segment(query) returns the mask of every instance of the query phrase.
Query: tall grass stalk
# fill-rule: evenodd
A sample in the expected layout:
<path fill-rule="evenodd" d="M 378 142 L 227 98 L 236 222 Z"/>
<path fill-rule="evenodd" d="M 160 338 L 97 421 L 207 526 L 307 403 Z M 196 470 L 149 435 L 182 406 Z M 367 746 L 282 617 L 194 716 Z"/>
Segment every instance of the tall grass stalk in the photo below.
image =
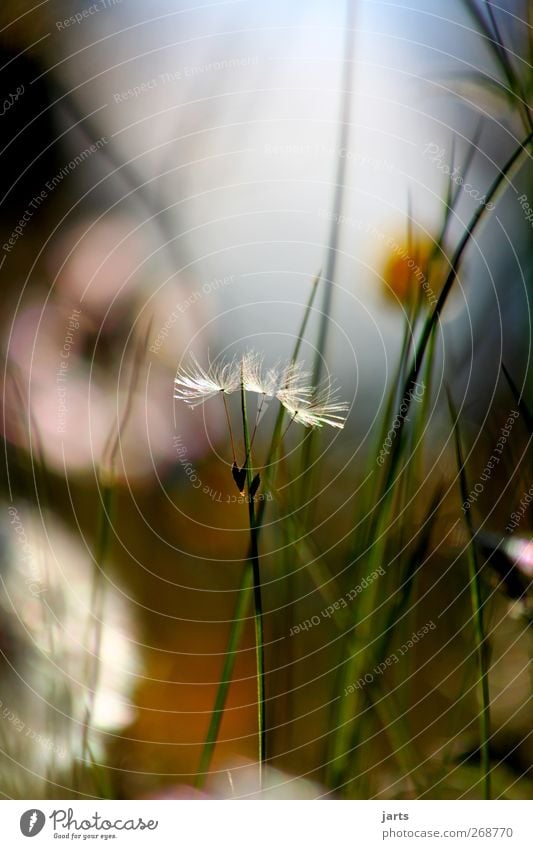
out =
<path fill-rule="evenodd" d="M 409 410 L 413 390 L 417 380 L 431 335 L 457 278 L 464 253 L 472 237 L 486 214 L 487 205 L 491 202 L 512 171 L 533 141 L 532 131 L 516 149 L 496 177 L 485 195 L 486 203 L 478 208 L 470 220 L 450 262 L 450 269 L 433 310 L 425 320 L 413 357 L 412 363 L 403 390 L 399 411 L 405 404 L 405 409 Z M 390 453 L 380 501 L 385 498 L 392 484 L 402 450 L 402 434 L 406 417 L 399 415 L 399 427 Z"/>
<path fill-rule="evenodd" d="M 479 677 L 478 686 L 480 709 L 479 721 L 480 731 L 480 758 L 485 800 L 491 799 L 490 735 L 490 712 L 489 667 L 487 656 L 483 604 L 480 573 L 475 545 L 475 531 L 470 511 L 465 511 L 465 522 L 468 533 L 467 555 L 469 576 L 469 584 Z M 467 500 L 469 491 L 467 481 L 457 414 L 450 393 L 447 388 L 448 403 L 452 422 L 461 497 L 463 505 Z"/>
<path fill-rule="evenodd" d="M 397 401 L 398 423 L 395 440 L 385 462 L 383 473 L 377 487 L 373 487 L 374 504 L 366 530 L 367 549 L 363 552 L 355 552 L 354 563 L 361 559 L 361 554 L 366 554 L 366 563 L 369 569 L 374 569 L 384 561 L 390 524 L 394 491 L 393 484 L 399 461 L 405 449 L 403 432 L 414 389 L 429 345 L 432 359 L 431 342 L 442 310 L 456 279 L 463 256 L 473 234 L 483 217 L 486 207 L 482 206 L 474 214 L 461 239 L 450 262 L 450 268 L 434 309 L 425 320 L 409 366 L 408 365 L 400 384 L 403 388 Z M 367 659 L 368 647 L 376 642 L 371 633 L 380 625 L 376 620 L 377 590 L 374 583 L 365 597 L 358 625 L 354 625 L 345 661 L 341 663 L 342 675 L 341 686 L 355 679 Z M 335 730 L 329 767 L 331 780 L 340 780 L 346 768 L 346 749 L 350 735 L 349 729 L 353 716 L 350 709 L 353 701 L 337 696 L 337 714 L 333 726 Z M 487 204 L 491 201 L 532 140 L 531 133 L 516 150 L 493 182 L 486 196 Z M 402 357 L 407 361 L 406 334 Z M 379 658 L 381 652 L 373 650 L 370 655 Z M 401 361 L 400 372 L 405 367 Z M 371 617 L 374 627 L 370 628 Z"/>
<path fill-rule="evenodd" d="M 266 755 L 266 712 L 263 610 L 260 569 L 255 504 L 252 485 L 254 480 L 253 463 L 246 403 L 246 396 L 243 377 L 241 372 L 241 406 L 244 442 L 246 457 L 246 476 L 248 509 L 250 533 L 250 561 L 252 569 L 254 606 L 254 623 L 256 654 L 258 725 L 258 744 L 259 784 L 262 788 L 262 768 Z"/>
<path fill-rule="evenodd" d="M 338 154 L 335 177 L 331 224 L 328 240 L 324 279 L 324 287 L 317 341 L 312 373 L 312 384 L 316 387 L 320 384 L 327 344 L 332 306 L 338 253 L 339 231 L 339 220 L 344 204 L 347 158 Z M 345 23 L 345 38 L 344 42 L 342 96 L 339 108 L 339 125 L 337 147 L 338 152 L 348 147 L 353 103 L 352 81 L 354 60 L 356 7 L 356 0 L 346 0 Z M 309 486 L 313 472 L 313 451 L 317 435 L 312 428 L 306 435 L 303 441 L 301 455 L 302 480 L 301 487 L 302 491 Z"/>
<path fill-rule="evenodd" d="M 523 123 L 527 131 L 533 131 L 533 124 L 527 87 L 514 68 L 509 56 L 514 54 L 504 41 L 490 2 L 480 3 L 476 0 L 463 0 L 465 7 L 475 22 L 505 80 L 505 85 L 484 74 L 476 74 L 482 85 L 486 84 L 490 88 L 496 87 L 519 113 Z M 530 27 L 526 24 L 525 28 L 530 54 L 533 49 L 533 40 Z M 482 7 L 487 10 L 488 20 L 483 16 Z M 530 9 L 530 3 L 526 1 L 526 14 Z M 526 64 L 529 73 L 531 66 Z"/>
<path fill-rule="evenodd" d="M 249 569 L 245 569 L 238 589 L 235 609 L 230 628 L 220 682 L 217 688 L 214 705 L 201 754 L 198 768 L 195 778 L 195 785 L 198 789 L 203 787 L 209 771 L 219 733 L 237 655 L 245 626 L 245 615 L 250 603 L 253 581 L 253 577 Z M 278 453 L 281 446 L 285 409 L 280 403 L 263 472 L 262 489 L 269 494 L 272 486 Z M 306 305 L 292 355 L 293 363 L 297 359 L 316 295 L 321 275 L 320 271 L 313 281 L 308 301 Z M 257 548 L 263 523 L 266 504 L 266 498 L 259 502 L 255 513 L 253 546 Z M 253 560 L 254 552 L 251 541 L 248 557 L 249 562 Z"/>
<path fill-rule="evenodd" d="M 351 781 L 351 776 L 357 772 L 357 759 L 363 755 L 362 745 L 366 737 L 367 726 L 371 719 L 372 702 L 365 691 L 351 698 L 343 692 L 347 687 L 373 668 L 389 653 L 392 637 L 398 626 L 409 615 L 409 602 L 414 588 L 416 575 L 427 557 L 431 533 L 442 495 L 438 490 L 434 495 L 417 534 L 418 539 L 414 551 L 408 556 L 406 568 L 400 579 L 401 562 L 394 563 L 401 552 L 388 564 L 387 576 L 380 578 L 380 583 L 390 578 L 387 587 L 378 589 L 378 581 L 374 581 L 360 598 L 358 619 L 346 635 L 345 654 L 339 665 L 339 672 L 336 688 L 338 695 L 334 702 L 330 724 L 334 731 L 329 748 L 326 774 L 329 786 L 340 787 Z M 366 572 L 370 573 L 385 561 L 386 546 L 388 535 L 385 529 L 381 528 L 375 545 L 371 546 L 364 559 Z M 393 515 L 386 513 L 385 520 Z"/>
<path fill-rule="evenodd" d="M 203 788 L 211 764 L 215 746 L 218 739 L 221 723 L 233 674 L 236 658 L 246 623 L 246 614 L 248 609 L 252 584 L 252 574 L 249 569 L 245 569 L 242 574 L 241 582 L 237 594 L 237 598 L 224 659 L 220 682 L 217 689 L 213 708 L 195 779 L 195 786 L 199 789 Z"/>
<path fill-rule="evenodd" d="M 348 158 L 338 155 L 335 178 L 335 186 L 332 207 L 332 217 L 325 269 L 324 288 L 317 344 L 317 352 L 314 364 L 312 381 L 314 386 L 318 386 L 322 375 L 323 359 L 325 355 L 332 301 L 337 259 L 339 232 L 339 218 L 342 211 L 344 199 L 346 170 Z M 343 62 L 343 88 L 340 106 L 339 127 L 337 150 L 340 151 L 348 147 L 353 97 L 351 82 L 353 71 L 354 43 L 355 39 L 356 0 L 345 0 L 346 4 L 345 36 Z"/>

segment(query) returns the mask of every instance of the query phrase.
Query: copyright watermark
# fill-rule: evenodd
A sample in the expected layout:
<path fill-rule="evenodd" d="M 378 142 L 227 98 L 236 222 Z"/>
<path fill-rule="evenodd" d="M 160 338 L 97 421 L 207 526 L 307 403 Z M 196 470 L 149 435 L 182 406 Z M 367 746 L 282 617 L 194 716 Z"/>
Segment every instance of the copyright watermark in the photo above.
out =
<path fill-rule="evenodd" d="M 251 67 L 259 63 L 259 56 L 244 56 L 227 58 L 198 65 L 184 66 L 175 70 L 164 72 L 153 78 L 140 82 L 128 89 L 113 94 L 113 99 L 116 104 L 138 98 L 158 88 L 206 74 L 235 69 Z"/>
<path fill-rule="evenodd" d="M 223 288 L 232 284 L 236 278 L 234 274 L 221 278 L 216 278 L 203 284 L 200 288 L 195 290 L 184 300 L 176 304 L 175 308 L 168 316 L 165 322 L 158 332 L 153 342 L 149 347 L 149 351 L 157 355 L 180 316 L 187 312 L 191 307 L 206 297 Z"/>
<path fill-rule="evenodd" d="M 482 195 L 479 189 L 465 180 L 461 173 L 459 166 L 452 168 L 446 163 L 446 149 L 433 142 L 428 142 L 423 149 L 423 154 L 428 157 L 431 162 L 435 164 L 438 170 L 448 176 L 453 183 L 462 189 L 463 192 L 468 195 L 480 205 L 485 206 L 487 210 L 491 211 L 495 208 L 495 204 L 486 201 L 485 195 Z"/>
<path fill-rule="evenodd" d="M 19 558 L 22 563 L 27 565 L 27 569 L 28 573 L 25 578 L 25 583 L 29 592 L 35 597 L 39 597 L 46 591 L 41 570 L 38 565 L 36 554 L 34 549 L 27 537 L 23 521 L 15 507 L 8 507 L 8 514 L 10 518 L 10 523 L 17 537 L 19 546 Z"/>
<path fill-rule="evenodd" d="M 487 462 L 480 478 L 473 488 L 462 506 L 463 513 L 466 513 L 477 500 L 484 490 L 484 483 L 491 478 L 494 468 L 499 464 L 504 447 L 511 432 L 512 427 L 519 416 L 518 411 L 512 410 L 505 424 L 501 430 L 501 433 L 493 453 Z"/>
<path fill-rule="evenodd" d="M 411 637 L 395 652 L 393 652 L 385 659 L 376 665 L 371 672 L 367 672 L 354 683 L 347 686 L 344 690 L 344 696 L 354 693 L 357 690 L 361 690 L 366 686 L 372 684 L 378 676 L 382 675 L 387 669 L 399 662 L 400 658 L 413 648 L 418 643 L 431 631 L 436 630 L 436 625 L 432 619 L 416 631 L 412 633 Z"/>
<path fill-rule="evenodd" d="M 64 19 L 55 21 L 55 26 L 57 31 L 62 31 L 74 26 L 82 23 L 87 19 L 98 13 L 112 8 L 122 4 L 122 0 L 98 0 L 98 1 L 78 12 Z"/>
<path fill-rule="evenodd" d="M 407 415 L 411 401 L 421 402 L 425 391 L 425 384 L 415 382 L 409 392 L 409 398 L 403 400 L 398 413 L 384 441 L 383 446 L 380 451 L 376 462 L 381 466 L 384 464 L 386 456 L 389 454 L 392 446 L 393 439 L 395 439 L 397 430 L 401 427 L 402 421 L 407 420 Z"/>
<path fill-rule="evenodd" d="M 385 575 L 385 569 L 381 566 L 366 577 L 362 579 L 360 583 L 347 592 L 333 603 L 322 610 L 320 615 L 315 615 L 290 628 L 290 636 L 294 636 L 302 631 L 307 631 L 319 624 L 324 619 L 332 617 L 336 612 L 342 609 L 347 608 L 349 603 L 355 600 L 360 593 L 374 582 L 379 577 Z"/>

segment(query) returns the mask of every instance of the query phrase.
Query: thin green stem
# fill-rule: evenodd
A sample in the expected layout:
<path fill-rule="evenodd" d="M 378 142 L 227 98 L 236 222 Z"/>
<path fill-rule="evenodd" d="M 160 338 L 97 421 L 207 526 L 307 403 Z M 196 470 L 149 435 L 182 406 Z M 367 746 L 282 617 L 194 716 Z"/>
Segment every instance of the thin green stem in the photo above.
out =
<path fill-rule="evenodd" d="M 233 462 L 236 463 L 236 456 L 234 442 L 233 434 L 226 397 L 223 391 L 222 396 L 224 405 L 225 413 L 229 431 L 232 452 Z"/>
<path fill-rule="evenodd" d="M 331 221 L 326 262 L 322 311 L 318 335 L 317 350 L 313 371 L 313 384 L 317 387 L 321 377 L 329 327 L 338 250 L 339 228 L 339 221 L 342 211 L 344 200 L 346 172 L 348 157 L 338 155 L 337 160 Z M 356 0 L 346 0 L 346 13 L 343 65 L 342 96 L 340 104 L 339 125 L 337 148 L 339 152 L 348 148 L 353 96 L 351 84 L 353 71 L 353 59 L 355 35 Z"/>
<path fill-rule="evenodd" d="M 262 410 L 265 402 L 265 394 L 263 394 L 257 408 L 256 418 L 253 431 L 251 436 L 250 443 L 250 450 L 252 449 L 257 431 L 259 422 L 261 415 Z"/>
<path fill-rule="evenodd" d="M 312 372 L 312 385 L 317 389 L 321 380 L 329 333 L 338 254 L 339 232 L 339 222 L 341 218 L 344 202 L 347 162 L 347 156 L 338 155 L 337 160 L 331 218 L 324 277 L 324 288 L 316 349 Z M 354 46 L 355 42 L 356 0 L 346 0 L 342 90 L 342 95 L 339 107 L 339 117 L 337 147 L 338 152 L 348 149 L 353 101 L 352 83 Z M 308 489 L 312 484 L 313 467 L 312 458 L 314 445 L 318 435 L 313 428 L 303 443 L 301 451 L 301 467 L 304 471 L 301 482 L 301 490 Z"/>
<path fill-rule="evenodd" d="M 333 300 L 339 242 L 339 224 L 344 203 L 347 161 L 347 156 L 337 156 L 337 162 L 331 216 L 331 224 L 328 240 L 321 313 L 312 376 L 312 383 L 315 388 L 319 386 L 324 366 Z M 342 95 L 339 107 L 339 126 L 337 144 L 337 151 L 346 150 L 349 144 L 353 97 L 352 83 L 353 67 L 353 57 L 355 41 L 356 0 L 346 0 L 343 64 Z M 301 480 L 301 491 L 311 488 L 313 469 L 312 457 L 314 445 L 318 435 L 313 428 L 303 442 L 301 453 L 301 467 L 304 471 Z"/>
<path fill-rule="evenodd" d="M 471 602 L 473 615 L 476 644 L 476 651 L 480 673 L 479 687 L 481 707 L 480 720 L 481 746 L 481 768 L 483 776 L 484 798 L 488 801 L 491 797 L 490 736 L 490 705 L 489 672 L 486 656 L 486 641 L 483 612 L 483 605 L 478 564 L 472 537 L 468 556 Z"/>
<path fill-rule="evenodd" d="M 485 799 L 491 799 L 490 735 L 490 708 L 489 669 L 486 650 L 486 638 L 483 611 L 483 604 L 479 565 L 474 541 L 475 537 L 475 531 L 470 511 L 465 512 L 465 523 L 467 527 L 469 538 L 467 553 L 469 576 L 469 584 L 479 677 L 478 686 L 480 706 L 480 714 L 479 718 L 481 742 L 480 746 L 481 766 Z M 463 505 L 468 499 L 468 488 L 457 414 L 450 395 L 447 389 L 449 407 L 452 420 L 461 497 Z"/>
<path fill-rule="evenodd" d="M 280 447 L 285 437 L 288 432 L 289 429 L 294 421 L 294 415 L 293 415 L 290 420 L 288 424 L 282 434 L 280 438 Z"/>
<path fill-rule="evenodd" d="M 219 732 L 227 697 L 233 674 L 238 649 L 246 623 L 246 612 L 248 608 L 252 583 L 251 579 L 252 574 L 250 569 L 245 569 L 242 574 L 241 584 L 237 594 L 237 600 L 229 635 L 220 682 L 218 686 L 213 709 L 195 780 L 195 785 L 199 790 L 203 787 L 208 773 Z"/>
<path fill-rule="evenodd" d="M 257 686 L 259 783 L 262 788 L 262 769 L 266 756 L 266 717 L 264 644 L 263 621 L 263 612 L 257 529 L 254 497 L 250 494 L 253 480 L 253 472 L 250 437 L 246 405 L 246 395 L 241 371 L 241 406 L 243 426 L 243 433 L 246 456 L 247 493 L 250 533 L 250 552 L 249 557 L 252 568 L 253 582 L 254 614 L 254 621 L 256 652 Z"/>
<path fill-rule="evenodd" d="M 196 777 L 196 787 L 202 787 L 209 769 L 217 739 L 231 681 L 238 647 L 244 628 L 244 616 L 250 602 L 252 584 L 250 570 L 246 568 L 237 594 L 236 607 L 230 630 L 221 679 L 216 694 L 214 707 L 200 760 L 199 770 Z M 280 403 L 263 474 L 263 489 L 268 492 L 273 476 L 277 454 L 279 449 L 285 411 Z M 319 271 L 313 283 L 293 352 L 292 361 L 297 359 L 317 290 L 320 275 Z M 264 517 L 266 498 L 259 502 L 255 518 L 254 528 L 255 546 L 257 547 Z M 252 558 L 253 551 L 250 547 L 248 559 Z"/>

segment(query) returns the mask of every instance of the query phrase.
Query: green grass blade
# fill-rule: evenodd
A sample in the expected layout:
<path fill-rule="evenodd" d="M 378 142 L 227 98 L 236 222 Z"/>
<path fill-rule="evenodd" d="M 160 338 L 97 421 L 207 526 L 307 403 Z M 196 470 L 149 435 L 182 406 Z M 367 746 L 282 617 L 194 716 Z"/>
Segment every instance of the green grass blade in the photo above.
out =
<path fill-rule="evenodd" d="M 478 208 L 467 226 L 450 263 L 450 269 L 433 311 L 425 321 L 413 359 L 412 365 L 405 383 L 399 410 L 405 405 L 407 410 L 410 406 L 412 393 L 416 384 L 429 341 L 452 288 L 457 278 L 463 256 L 473 234 L 479 225 L 485 214 L 487 206 L 492 200 L 514 167 L 518 162 L 533 140 L 533 133 L 530 133 L 516 149 L 493 182 L 486 194 L 486 203 Z M 402 443 L 401 438 L 405 420 L 405 416 L 400 415 L 396 439 L 394 443 L 389 457 L 382 498 L 390 487 L 393 481 L 401 453 Z"/>
<path fill-rule="evenodd" d="M 470 511 L 466 510 L 465 519 L 469 537 L 467 552 L 472 613 L 473 619 L 477 658 L 479 670 L 479 680 L 478 684 L 480 707 L 480 715 L 479 719 L 481 742 L 480 747 L 482 775 L 485 800 L 491 798 L 491 775 L 489 742 L 490 738 L 490 712 L 489 667 L 487 659 L 483 606 L 480 574 L 475 545 L 475 531 Z M 458 416 L 450 394 L 447 388 L 448 404 L 452 421 L 461 497 L 462 504 L 467 501 L 469 492 L 459 430 Z"/>
<path fill-rule="evenodd" d="M 243 572 L 240 586 L 237 595 L 237 599 L 229 634 L 223 665 L 220 682 L 217 688 L 213 709 L 195 780 L 195 785 L 199 790 L 203 787 L 209 770 L 219 733 L 239 647 L 246 624 L 246 617 L 252 589 L 252 572 L 247 567 Z"/>

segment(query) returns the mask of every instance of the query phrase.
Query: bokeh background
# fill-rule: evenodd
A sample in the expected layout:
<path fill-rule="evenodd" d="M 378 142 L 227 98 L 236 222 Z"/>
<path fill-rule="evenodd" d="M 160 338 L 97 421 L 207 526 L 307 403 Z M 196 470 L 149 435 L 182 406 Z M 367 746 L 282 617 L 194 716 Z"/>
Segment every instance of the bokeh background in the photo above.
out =
<path fill-rule="evenodd" d="M 471 483 L 478 481 L 520 393 L 522 406 L 500 462 L 473 506 L 476 528 L 502 536 L 532 483 L 530 450 L 532 221 L 521 197 L 533 198 L 530 150 L 502 188 L 471 242 L 441 319 L 433 353 L 433 380 L 412 496 L 391 527 L 391 548 L 408 547 L 437 488 L 441 499 L 404 638 L 433 619 L 438 624 L 395 671 L 395 704 L 371 721 L 362 762 L 354 760 L 356 783 L 332 785 L 327 767 L 332 705 L 339 699 L 338 670 L 352 624 L 340 633 L 330 620 L 293 638 L 289 629 L 325 607 L 306 566 L 319 551 L 335 599 L 368 573 L 364 560 L 352 571 L 351 532 L 362 510 L 359 494 L 401 354 L 413 283 L 408 256 L 423 266 L 442 226 L 452 170 L 469 182 L 470 194 L 460 186 L 443 241 L 443 269 L 492 182 L 527 133 L 531 95 L 531 25 L 529 4 L 360 0 L 281 3 L 244 0 L 208 4 L 133 0 L 27 3 L 5 0 L 0 12 L 1 122 L 2 429 L 3 439 L 0 658 L 0 792 L 8 797 L 107 795 L 129 798 L 190 795 L 220 675 L 247 547 L 246 507 L 232 503 L 231 452 L 223 410 L 214 399 L 193 412 L 173 399 L 175 373 L 192 352 L 202 361 L 255 348 L 270 362 L 290 356 L 314 278 L 325 271 L 332 297 L 323 367 L 351 408 L 344 431 L 323 437 L 303 535 L 283 516 L 300 484 L 287 459 L 262 540 L 270 761 L 274 796 L 455 797 L 479 795 L 476 691 L 468 679 L 472 655 L 469 598 L 464 579 L 465 531 L 445 386 L 456 400 Z M 488 580 L 495 795 L 528 796 L 531 759 L 527 619 L 518 602 Z M 253 793 L 257 744 L 254 630 L 249 614 L 206 793 L 227 796 Z M 111 476 L 116 495 L 104 564 L 97 558 L 102 497 Z M 322 288 L 310 316 L 301 358 L 312 364 L 324 305 Z M 266 411 L 257 450 L 265 452 L 274 410 Z M 532 518 L 529 501 L 516 534 L 528 541 Z M 496 35 L 488 39 L 473 11 L 478 7 Z M 531 555 L 514 567 L 528 584 Z M 83 728 L 92 717 L 89 770 Z M 504 74 L 507 61 L 521 86 L 517 94 Z M 101 646 L 94 647 L 94 620 L 102 621 Z M 304 434 L 290 434 L 294 453 Z M 102 656 L 95 679 L 94 653 Z"/>

